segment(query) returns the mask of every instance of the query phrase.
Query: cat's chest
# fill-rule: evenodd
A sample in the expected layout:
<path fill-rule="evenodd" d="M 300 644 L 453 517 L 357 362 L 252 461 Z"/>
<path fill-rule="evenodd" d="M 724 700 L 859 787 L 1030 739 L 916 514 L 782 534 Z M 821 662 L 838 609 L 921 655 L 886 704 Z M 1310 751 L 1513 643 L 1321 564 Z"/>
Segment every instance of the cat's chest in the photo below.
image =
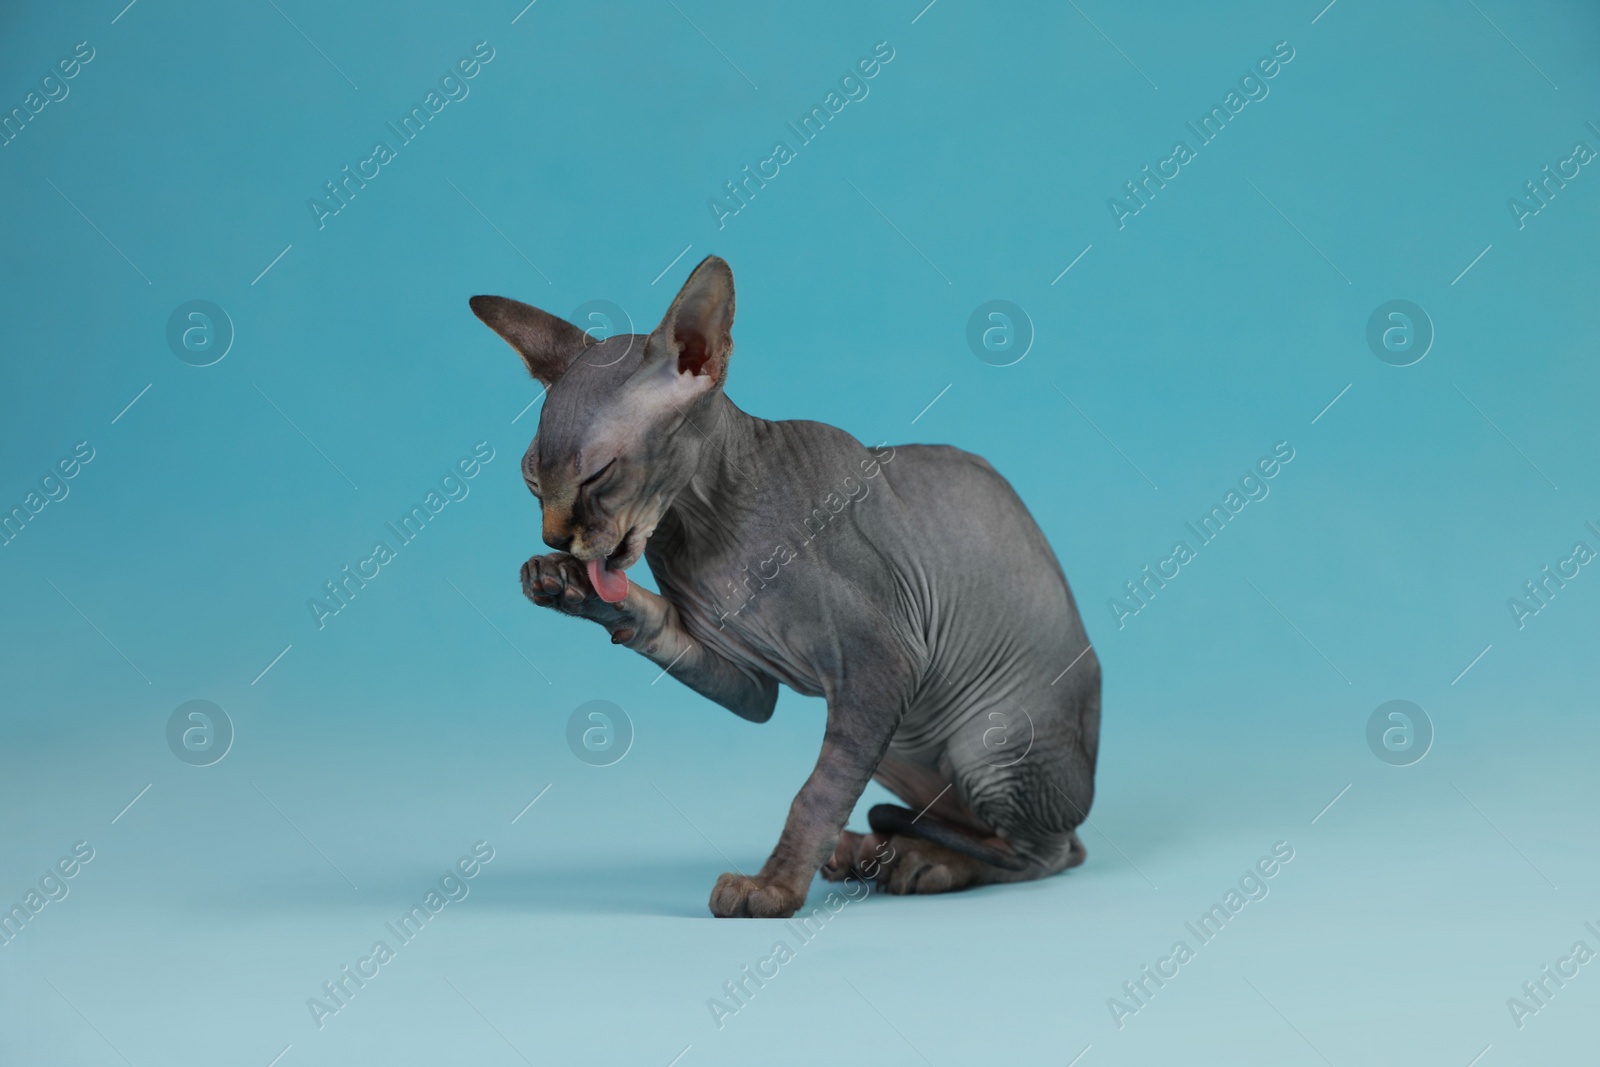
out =
<path fill-rule="evenodd" d="M 806 695 L 821 695 L 824 680 L 817 675 L 815 651 L 806 645 L 807 627 L 798 623 L 797 599 L 805 599 L 803 577 L 794 570 L 802 562 L 797 552 L 786 544 L 720 553 L 712 557 L 653 552 L 647 558 L 663 594 L 678 609 L 680 620 L 692 635 L 725 657 L 768 674 Z"/>

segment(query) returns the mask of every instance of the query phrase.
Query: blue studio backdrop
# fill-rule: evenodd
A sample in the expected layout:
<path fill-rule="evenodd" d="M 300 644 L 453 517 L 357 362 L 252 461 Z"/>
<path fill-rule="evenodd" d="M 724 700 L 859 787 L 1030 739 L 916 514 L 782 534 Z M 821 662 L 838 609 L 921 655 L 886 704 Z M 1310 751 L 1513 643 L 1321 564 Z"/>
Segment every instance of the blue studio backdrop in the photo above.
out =
<path fill-rule="evenodd" d="M 1594 847 L 1600 478 L 1595 473 L 1600 16 L 1582 0 L 988 5 L 952 0 L 773 6 L 704 0 L 345 5 L 101 0 L 8 5 L 0 20 L 0 355 L 0 1062 L 22 1064 L 798 1063 L 841 1054 L 894 1063 L 1539 1064 L 1591 1047 L 1600 984 L 1600 869 Z M 740 294 L 728 395 L 754 415 L 829 421 L 866 442 L 945 442 L 983 455 L 1017 487 L 1061 558 L 1105 671 L 1104 730 L 1086 865 L 1043 882 L 919 899 L 812 891 L 813 925 L 711 921 L 705 900 L 719 871 L 760 866 L 821 743 L 823 704 L 785 692 L 770 724 L 742 722 L 582 624 L 531 607 L 517 568 L 545 548 L 518 462 L 539 420 L 540 388 L 466 306 L 473 293 L 512 295 L 603 334 L 652 329 L 691 268 L 709 253 L 731 262 Z M 972 545 L 973 567 L 1005 567 L 1004 545 Z"/>

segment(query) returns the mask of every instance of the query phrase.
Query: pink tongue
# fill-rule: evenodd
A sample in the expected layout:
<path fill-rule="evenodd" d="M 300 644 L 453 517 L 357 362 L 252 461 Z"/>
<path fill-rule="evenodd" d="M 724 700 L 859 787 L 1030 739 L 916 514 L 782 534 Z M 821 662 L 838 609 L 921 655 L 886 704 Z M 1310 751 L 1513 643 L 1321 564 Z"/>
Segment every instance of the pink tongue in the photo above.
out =
<path fill-rule="evenodd" d="M 624 572 L 608 570 L 604 560 L 589 560 L 587 564 L 587 573 L 593 587 L 602 600 L 612 604 L 620 603 L 626 598 L 629 588 L 629 580 Z"/>

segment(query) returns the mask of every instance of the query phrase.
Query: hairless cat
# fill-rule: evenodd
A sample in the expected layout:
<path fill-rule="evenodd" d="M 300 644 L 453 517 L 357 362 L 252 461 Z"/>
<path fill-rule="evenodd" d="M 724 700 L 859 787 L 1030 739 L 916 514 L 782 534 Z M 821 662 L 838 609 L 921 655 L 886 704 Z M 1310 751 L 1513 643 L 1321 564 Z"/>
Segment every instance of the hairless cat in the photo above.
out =
<path fill-rule="evenodd" d="M 542 504 L 543 540 L 555 552 L 532 557 L 521 568 L 523 591 L 535 604 L 591 621 L 704 696 L 757 723 L 772 716 L 780 684 L 827 701 L 826 727 L 820 756 L 794 801 L 774 851 L 756 875 L 722 874 L 711 893 L 710 911 L 720 917 L 787 917 L 802 905 L 815 872 L 834 882 L 863 872 L 891 893 L 930 893 L 1044 877 L 1081 863 L 1086 853 L 1075 831 L 1091 807 L 1100 717 L 1100 669 L 1063 573 L 1047 541 L 1012 488 L 985 460 L 949 446 L 866 447 L 839 428 L 811 421 L 767 421 L 742 412 L 722 391 L 733 347 L 734 287 L 729 264 L 712 255 L 696 267 L 653 333 L 595 339 L 572 324 L 514 299 L 472 297 L 472 311 L 512 346 L 547 389 L 538 429 L 522 463 L 526 484 Z M 872 807 L 867 835 L 843 827 L 872 778 L 907 803 Z M 625 572 L 643 556 L 661 593 L 630 583 Z"/>

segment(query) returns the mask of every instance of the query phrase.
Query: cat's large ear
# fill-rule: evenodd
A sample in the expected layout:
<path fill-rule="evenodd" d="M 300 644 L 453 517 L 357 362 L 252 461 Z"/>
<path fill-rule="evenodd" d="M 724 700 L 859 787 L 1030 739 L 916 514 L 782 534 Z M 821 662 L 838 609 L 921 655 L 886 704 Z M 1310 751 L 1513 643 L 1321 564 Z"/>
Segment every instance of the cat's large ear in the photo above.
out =
<path fill-rule="evenodd" d="M 480 295 L 472 297 L 469 302 L 474 314 L 504 339 L 519 353 L 532 376 L 549 386 L 562 376 L 576 356 L 593 343 L 593 339 L 577 326 L 532 306 L 505 297 Z"/>
<path fill-rule="evenodd" d="M 733 345 L 731 330 L 735 309 L 734 277 L 726 261 L 713 255 L 703 260 L 690 275 L 659 325 L 647 338 L 642 372 L 654 371 L 674 380 L 681 386 L 706 391 L 721 387 L 725 379 Z"/>

